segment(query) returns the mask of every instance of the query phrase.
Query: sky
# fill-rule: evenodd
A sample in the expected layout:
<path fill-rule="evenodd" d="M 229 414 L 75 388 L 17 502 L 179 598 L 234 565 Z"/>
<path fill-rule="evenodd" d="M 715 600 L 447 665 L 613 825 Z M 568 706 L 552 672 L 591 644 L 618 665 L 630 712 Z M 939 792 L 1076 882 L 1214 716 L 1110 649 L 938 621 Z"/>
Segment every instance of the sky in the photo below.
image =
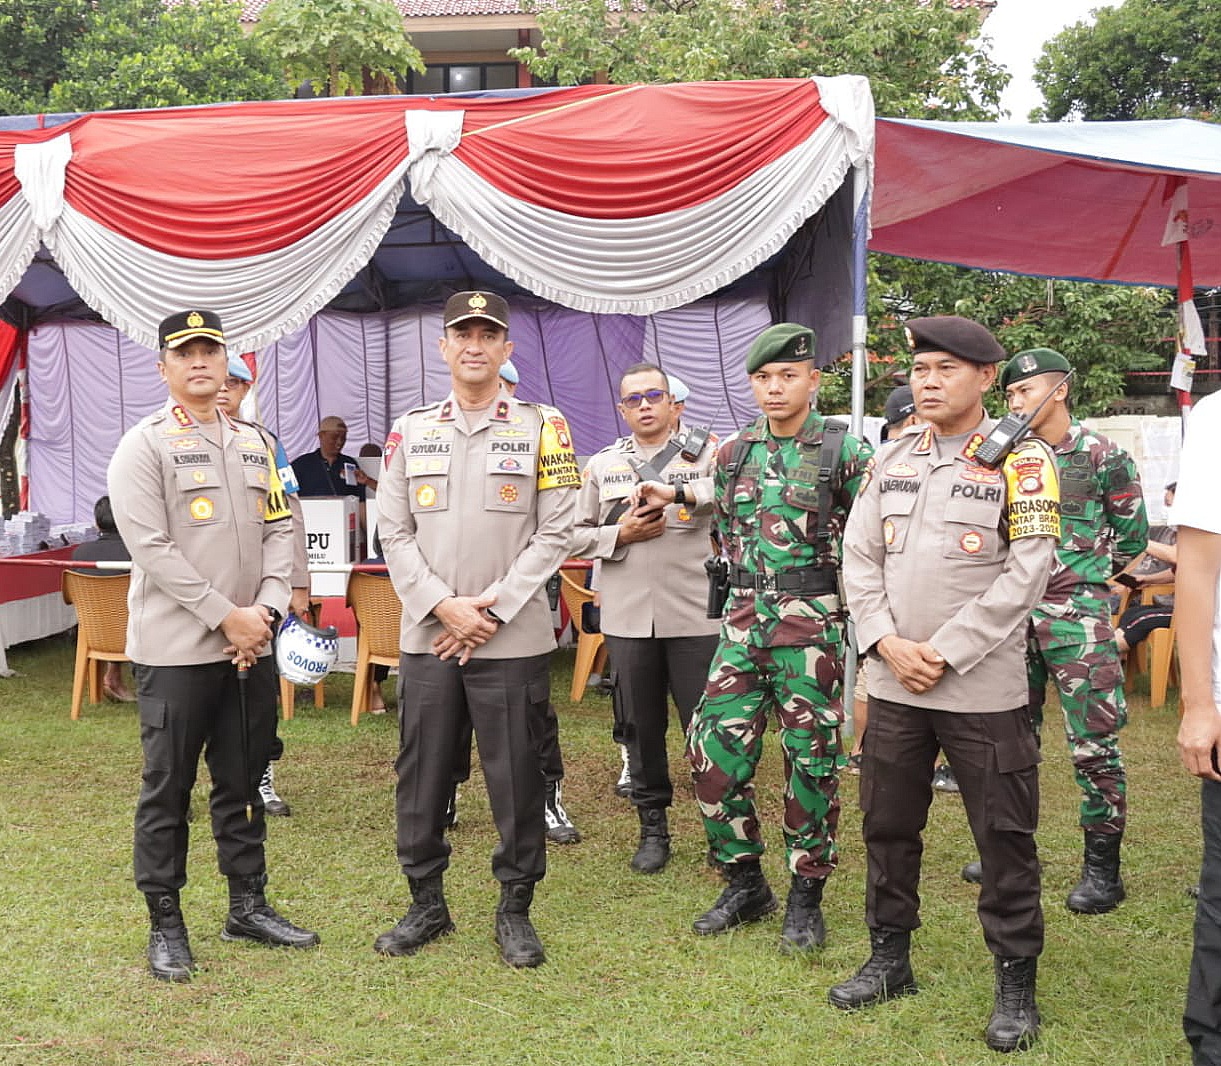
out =
<path fill-rule="evenodd" d="M 1031 80 L 1035 61 L 1041 55 L 1043 44 L 1062 29 L 1079 21 L 1092 21 L 1090 14 L 1093 9 L 1116 6 L 1108 0 L 998 0 L 996 7 L 984 23 L 983 33 L 992 39 L 992 57 L 1012 74 L 1012 80 L 1001 101 L 1002 108 L 1010 112 L 1010 121 L 1025 122 L 1029 111 L 1042 103 L 1041 93 Z"/>

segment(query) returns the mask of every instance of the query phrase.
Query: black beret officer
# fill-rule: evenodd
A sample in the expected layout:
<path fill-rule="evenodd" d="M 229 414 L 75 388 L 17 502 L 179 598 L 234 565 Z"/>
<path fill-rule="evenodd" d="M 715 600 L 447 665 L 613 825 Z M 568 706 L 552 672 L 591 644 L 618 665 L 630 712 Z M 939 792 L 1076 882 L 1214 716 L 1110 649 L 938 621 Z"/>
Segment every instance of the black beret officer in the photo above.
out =
<path fill-rule="evenodd" d="M 979 323 L 960 316 L 947 315 L 908 319 L 905 328 L 913 355 L 929 352 L 943 351 L 968 361 L 980 364 L 994 364 L 1007 359 L 1007 353 L 988 329 Z"/>

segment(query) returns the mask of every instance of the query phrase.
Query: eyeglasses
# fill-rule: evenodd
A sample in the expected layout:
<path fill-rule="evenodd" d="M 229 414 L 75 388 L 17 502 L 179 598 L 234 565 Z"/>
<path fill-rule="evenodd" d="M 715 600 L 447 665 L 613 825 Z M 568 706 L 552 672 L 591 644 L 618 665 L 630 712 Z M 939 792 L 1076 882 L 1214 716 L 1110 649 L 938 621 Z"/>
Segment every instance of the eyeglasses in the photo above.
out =
<path fill-rule="evenodd" d="M 237 388 L 245 383 L 244 380 L 231 376 L 226 378 L 223 384 L 225 388 L 231 390 Z"/>
<path fill-rule="evenodd" d="M 627 409 L 637 409 L 645 400 L 651 405 L 656 405 L 669 395 L 668 390 L 657 388 L 639 392 L 635 392 L 622 397 L 620 401 Z"/>

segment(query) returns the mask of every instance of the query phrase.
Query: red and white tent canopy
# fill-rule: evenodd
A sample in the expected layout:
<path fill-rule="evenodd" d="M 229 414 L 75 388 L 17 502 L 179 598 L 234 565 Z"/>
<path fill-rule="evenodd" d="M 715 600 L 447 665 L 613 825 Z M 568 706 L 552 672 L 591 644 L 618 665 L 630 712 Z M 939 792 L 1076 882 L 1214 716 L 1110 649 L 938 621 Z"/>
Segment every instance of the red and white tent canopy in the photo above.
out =
<path fill-rule="evenodd" d="M 777 253 L 857 168 L 862 196 L 869 186 L 873 145 L 873 104 L 864 78 L 849 77 L 651 86 L 595 86 L 473 97 L 382 97 L 262 103 L 84 115 L 50 129 L 0 131 L 0 300 L 16 289 L 42 244 L 83 301 L 134 340 L 153 348 L 157 321 L 185 305 L 220 309 L 232 348 L 260 349 L 299 327 L 329 302 L 387 239 L 406 193 L 493 268 L 545 299 L 581 311 L 643 315 L 687 304 L 722 288 Z"/>

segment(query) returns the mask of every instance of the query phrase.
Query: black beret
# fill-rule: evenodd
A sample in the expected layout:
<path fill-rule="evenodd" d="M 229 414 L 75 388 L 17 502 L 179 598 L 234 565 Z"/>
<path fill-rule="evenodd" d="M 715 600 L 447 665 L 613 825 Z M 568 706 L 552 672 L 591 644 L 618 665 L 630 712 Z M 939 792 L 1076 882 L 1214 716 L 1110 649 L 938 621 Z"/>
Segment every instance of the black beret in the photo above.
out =
<path fill-rule="evenodd" d="M 748 374 L 752 374 L 762 366 L 772 362 L 799 362 L 812 360 L 814 356 L 815 333 L 808 327 L 792 323 L 779 323 L 764 330 L 753 342 L 746 356 L 746 369 Z"/>
<path fill-rule="evenodd" d="M 509 308 L 504 298 L 494 293 L 477 291 L 466 291 L 454 294 L 446 302 L 443 315 L 444 326 L 447 328 L 469 319 L 485 319 L 508 330 L 509 326 Z"/>
<path fill-rule="evenodd" d="M 1044 373 L 1055 372 L 1065 374 L 1071 372 L 1071 366 L 1062 354 L 1050 348 L 1035 348 L 1018 353 L 1005 366 L 1000 376 L 999 382 L 1002 390 L 1015 382 Z"/>
<path fill-rule="evenodd" d="M 205 338 L 221 344 L 225 344 L 221 319 L 215 312 L 203 310 L 191 310 L 173 314 L 165 318 L 159 326 L 159 347 L 164 348 L 176 348 L 195 338 Z"/>
<path fill-rule="evenodd" d="M 910 345 L 914 355 L 926 352 L 943 351 L 965 360 L 980 364 L 995 364 L 1007 358 L 1007 353 L 988 329 L 976 321 L 959 316 L 948 315 L 910 319 L 905 323 Z"/>

